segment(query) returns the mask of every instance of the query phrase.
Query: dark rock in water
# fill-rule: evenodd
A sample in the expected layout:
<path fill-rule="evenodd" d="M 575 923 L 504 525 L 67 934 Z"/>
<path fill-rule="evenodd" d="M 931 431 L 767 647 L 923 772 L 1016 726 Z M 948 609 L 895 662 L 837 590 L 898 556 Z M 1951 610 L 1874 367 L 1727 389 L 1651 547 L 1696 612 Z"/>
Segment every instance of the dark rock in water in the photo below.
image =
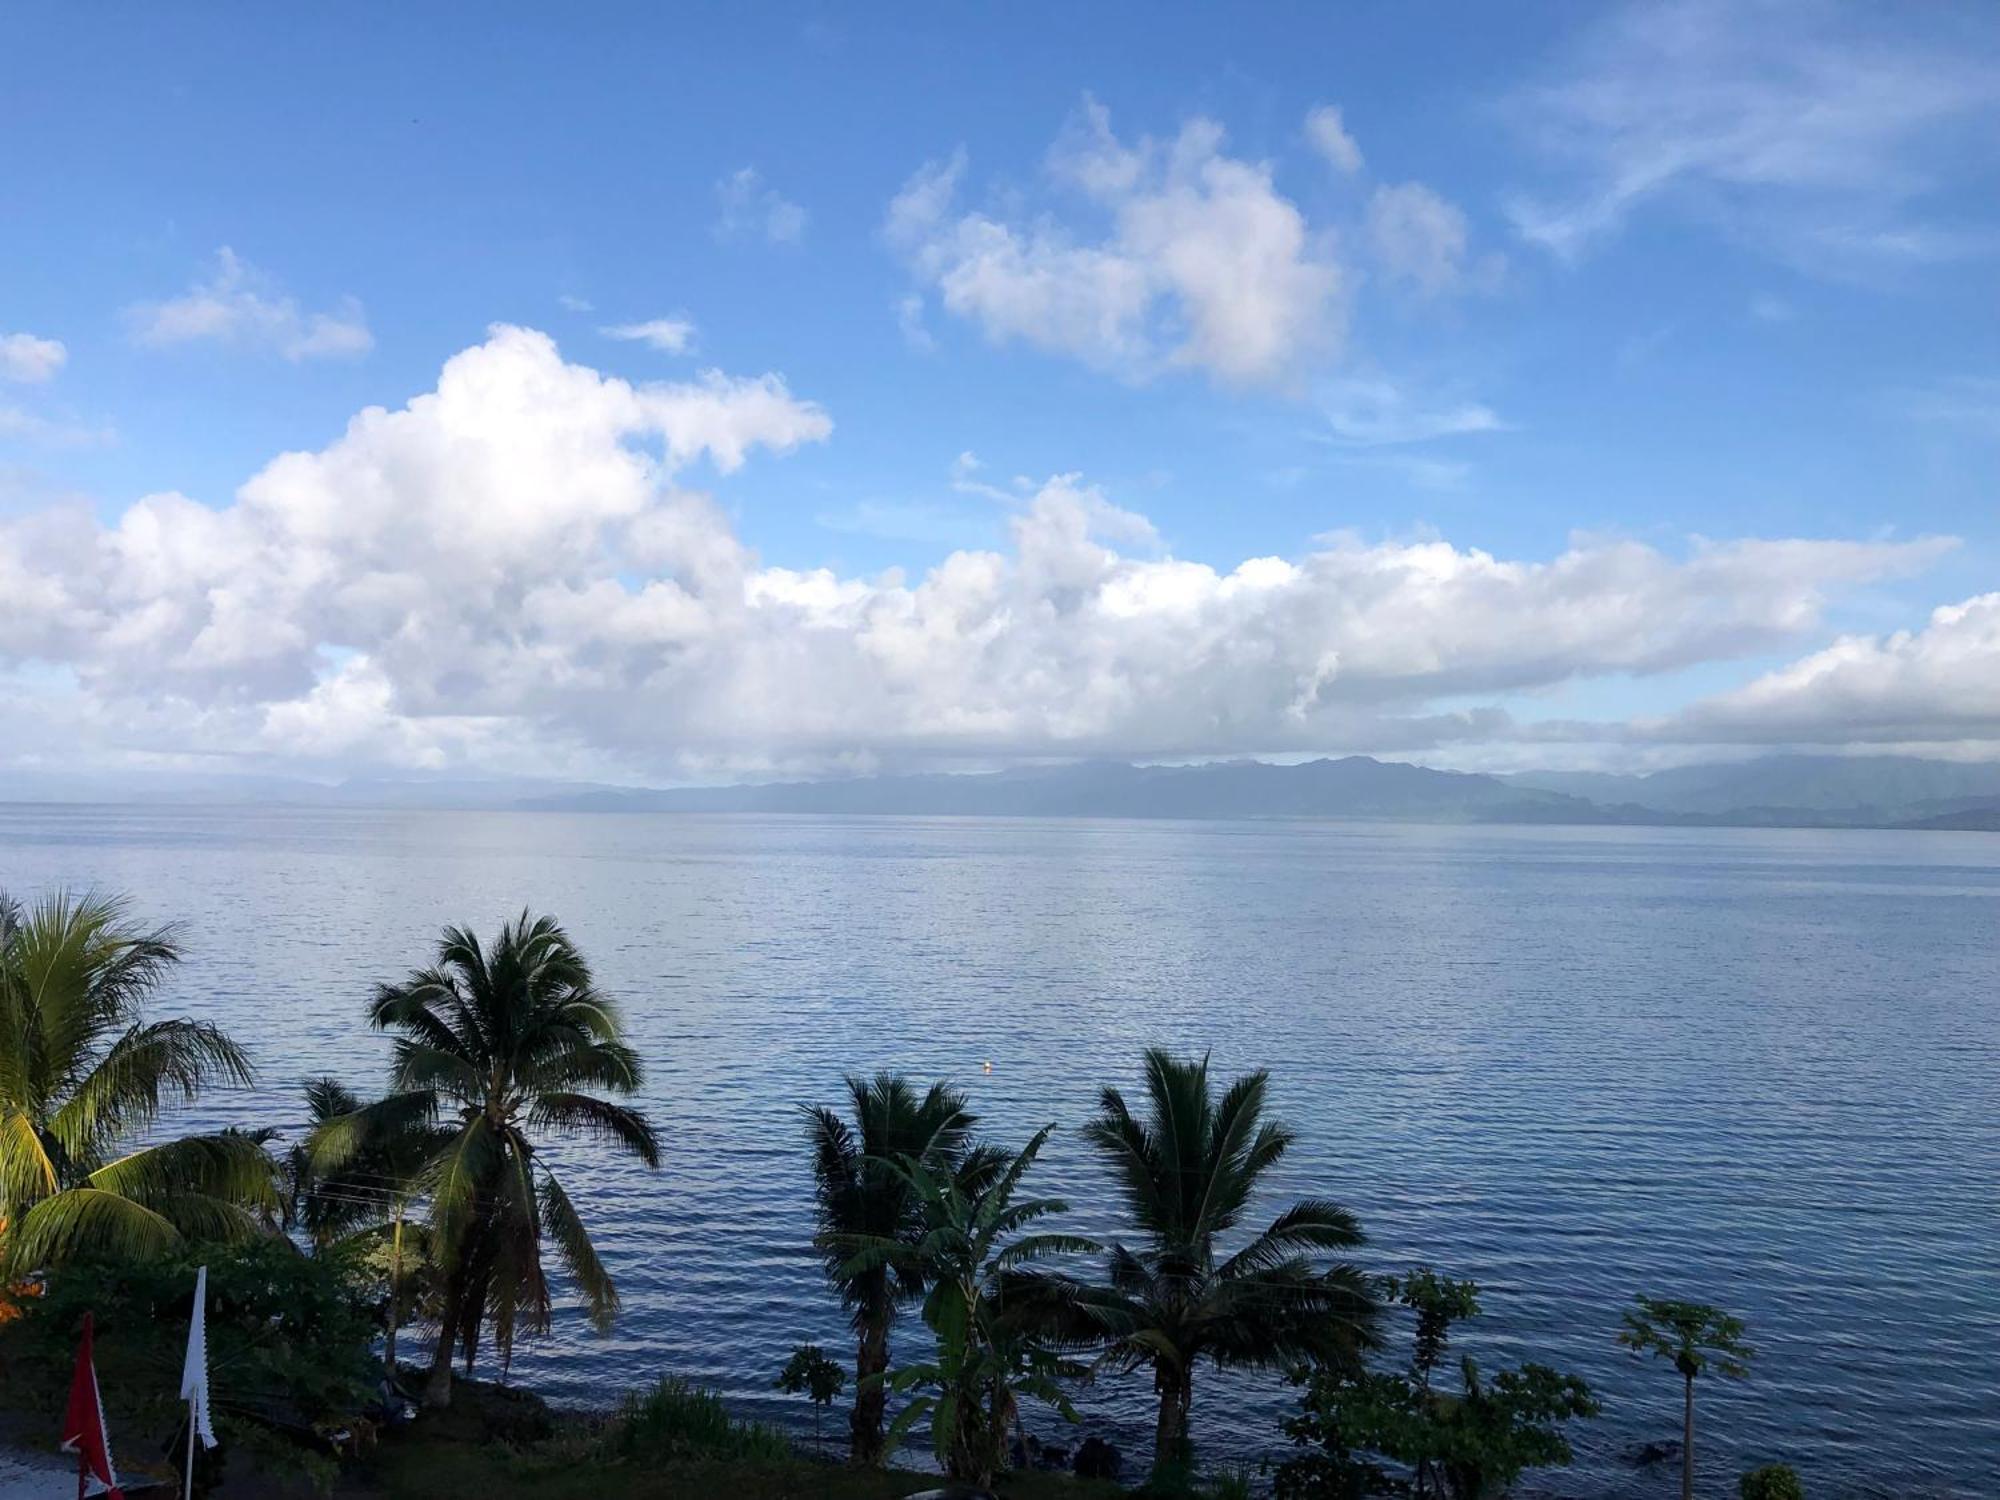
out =
<path fill-rule="evenodd" d="M 1672 1440 L 1646 1442 L 1628 1450 L 1625 1455 L 1626 1462 L 1634 1467 L 1647 1467 L 1679 1459 L 1682 1443 Z"/>
<path fill-rule="evenodd" d="M 1053 1471 L 1062 1471 L 1069 1469 L 1071 1458 L 1070 1450 L 1066 1446 L 1041 1445 L 1034 1457 L 1034 1466 L 1039 1469 Z"/>
<path fill-rule="evenodd" d="M 1105 1440 L 1094 1435 L 1087 1438 L 1078 1448 L 1072 1465 L 1074 1472 L 1083 1478 L 1117 1481 L 1122 1467 L 1122 1458 L 1117 1447 Z"/>

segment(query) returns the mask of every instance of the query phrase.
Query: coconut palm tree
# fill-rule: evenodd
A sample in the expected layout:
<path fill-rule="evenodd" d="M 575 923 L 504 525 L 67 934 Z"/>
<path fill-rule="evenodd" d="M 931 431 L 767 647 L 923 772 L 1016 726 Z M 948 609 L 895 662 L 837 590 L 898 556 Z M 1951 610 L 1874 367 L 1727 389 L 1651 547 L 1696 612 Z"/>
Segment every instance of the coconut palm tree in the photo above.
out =
<path fill-rule="evenodd" d="M 390 1094 L 320 1126 L 310 1148 L 317 1172 L 338 1174 L 371 1149 L 438 1126 L 445 1127 L 412 1174 L 413 1188 L 429 1200 L 429 1235 L 442 1278 L 440 1324 L 424 1397 L 429 1406 L 449 1405 L 453 1352 L 472 1370 L 482 1334 L 488 1327 L 505 1370 L 518 1333 L 548 1330 L 552 1295 L 541 1248 L 549 1240 L 600 1330 L 609 1327 L 618 1306 L 616 1289 L 571 1198 L 544 1158 L 541 1143 L 549 1135 L 588 1135 L 658 1167 L 662 1152 L 645 1115 L 588 1090 L 627 1097 L 639 1087 L 642 1070 L 611 1001 L 597 989 L 585 959 L 554 918 L 525 913 L 503 927 L 489 950 L 467 928 L 446 928 L 432 965 L 377 989 L 368 1013 L 375 1028 L 397 1033 Z"/>
<path fill-rule="evenodd" d="M 1682 1478 L 1682 1500 L 1692 1500 L 1694 1469 L 1694 1394 L 1696 1378 L 1710 1368 L 1731 1379 L 1746 1379 L 1755 1350 L 1745 1341 L 1742 1321 L 1709 1304 L 1638 1296 L 1625 1312 L 1617 1342 L 1639 1356 L 1650 1354 L 1670 1361 L 1684 1380 L 1684 1423 Z"/>
<path fill-rule="evenodd" d="M 139 928 L 116 898 L 56 892 L 27 910 L 0 893 L 0 1263 L 16 1275 L 84 1253 L 155 1256 L 184 1238 L 235 1240 L 263 1233 L 276 1206 L 272 1164 L 257 1138 L 233 1132 L 182 1137 L 119 1153 L 153 1126 L 168 1103 L 192 1103 L 209 1085 L 248 1085 L 252 1069 L 243 1051 L 218 1027 L 188 1019 L 142 1021 L 143 1004 L 182 956 L 173 928 Z"/>
<path fill-rule="evenodd" d="M 1109 1293 L 1116 1310 L 1106 1323 L 1110 1341 L 1102 1362 L 1116 1369 L 1150 1368 L 1158 1400 L 1154 1473 L 1185 1461 L 1195 1366 L 1204 1359 L 1218 1367 L 1282 1367 L 1306 1361 L 1338 1363 L 1372 1343 L 1377 1298 L 1369 1279 L 1349 1263 L 1321 1265 L 1318 1252 L 1352 1250 L 1364 1241 L 1355 1217 L 1330 1200 L 1297 1201 L 1237 1248 L 1225 1254 L 1221 1243 L 1242 1219 L 1260 1180 L 1295 1140 L 1290 1130 L 1263 1120 L 1269 1077 L 1262 1070 L 1237 1080 L 1218 1098 L 1212 1093 L 1206 1058 L 1194 1063 L 1151 1049 L 1145 1055 L 1146 1119 L 1135 1116 L 1116 1087 L 1103 1090 L 1099 1114 L 1084 1128 L 1113 1173 L 1138 1244 L 1113 1244 L 1109 1256 Z"/>
<path fill-rule="evenodd" d="M 856 1391 L 850 1415 L 850 1460 L 859 1465 L 882 1461 L 887 1392 L 880 1378 L 889 1367 L 889 1334 L 901 1308 L 924 1295 L 928 1282 L 926 1267 L 917 1259 L 882 1260 L 859 1269 L 852 1265 L 855 1243 L 895 1239 L 913 1247 L 925 1232 L 924 1211 L 907 1176 L 892 1165 L 909 1159 L 928 1169 L 953 1170 L 963 1164 L 974 1119 L 962 1094 L 938 1082 L 920 1096 L 906 1078 L 883 1071 L 871 1079 L 847 1078 L 851 1119 L 827 1107 L 806 1108 L 807 1132 L 813 1150 L 816 1208 L 815 1247 L 822 1256 L 826 1274 L 847 1309 L 856 1339 Z"/>

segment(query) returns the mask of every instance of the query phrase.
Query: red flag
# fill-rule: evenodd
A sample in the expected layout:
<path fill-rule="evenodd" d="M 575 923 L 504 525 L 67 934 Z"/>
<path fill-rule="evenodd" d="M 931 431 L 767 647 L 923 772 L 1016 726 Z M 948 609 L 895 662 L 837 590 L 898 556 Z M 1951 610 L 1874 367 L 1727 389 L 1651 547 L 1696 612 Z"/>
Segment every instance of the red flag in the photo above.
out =
<path fill-rule="evenodd" d="M 61 1448 L 79 1455 L 79 1496 L 83 1495 L 85 1477 L 98 1480 L 110 1500 L 125 1500 L 113 1468 L 93 1357 L 94 1328 L 92 1315 L 86 1312 L 62 1433 Z"/>

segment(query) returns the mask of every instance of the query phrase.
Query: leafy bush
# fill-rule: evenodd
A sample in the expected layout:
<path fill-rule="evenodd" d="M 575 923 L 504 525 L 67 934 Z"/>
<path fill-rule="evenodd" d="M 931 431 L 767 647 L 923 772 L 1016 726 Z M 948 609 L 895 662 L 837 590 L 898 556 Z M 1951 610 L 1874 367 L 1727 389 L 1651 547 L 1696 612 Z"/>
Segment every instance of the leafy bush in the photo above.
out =
<path fill-rule="evenodd" d="M 372 1307 L 356 1280 L 338 1260 L 309 1258 L 283 1239 L 269 1238 L 225 1246 L 185 1247 L 158 1259 L 139 1262 L 78 1261 L 51 1272 L 38 1295 L 19 1299 L 19 1315 L 0 1328 L 0 1388 L 42 1396 L 51 1439 L 58 1422 L 85 1311 L 94 1313 L 97 1373 L 113 1430 L 134 1453 L 168 1439 L 185 1414 L 178 1394 L 197 1266 L 208 1266 L 207 1335 L 214 1425 L 223 1445 L 324 1480 L 332 1434 L 365 1432 L 380 1370 L 370 1348 L 377 1328 Z"/>
<path fill-rule="evenodd" d="M 789 1440 L 779 1431 L 764 1424 L 732 1420 L 718 1394 L 677 1377 L 663 1377 L 647 1391 L 629 1394 L 606 1434 L 606 1448 L 610 1456 L 653 1463 L 673 1459 L 703 1458 L 759 1462 L 788 1462 L 794 1457 Z"/>
<path fill-rule="evenodd" d="M 1358 1497 L 1409 1492 L 1455 1500 L 1485 1500 L 1505 1493 L 1527 1469 L 1569 1464 L 1572 1455 L 1563 1425 L 1597 1415 L 1598 1405 L 1581 1379 L 1532 1362 L 1485 1378 L 1471 1357 L 1460 1359 L 1458 1390 L 1448 1390 L 1438 1378 L 1455 1324 L 1479 1314 L 1478 1287 L 1419 1268 L 1406 1277 L 1385 1280 L 1385 1294 L 1415 1314 L 1414 1351 L 1407 1371 L 1374 1372 L 1345 1365 L 1305 1367 L 1291 1377 L 1303 1390 L 1299 1415 L 1285 1422 L 1285 1430 L 1302 1452 L 1278 1468 L 1274 1489 L 1281 1500 L 1354 1500 Z"/>
<path fill-rule="evenodd" d="M 1770 1464 L 1748 1472 L 1740 1480 L 1740 1500 L 1805 1500 L 1804 1487 L 1796 1471 L 1784 1464 Z"/>

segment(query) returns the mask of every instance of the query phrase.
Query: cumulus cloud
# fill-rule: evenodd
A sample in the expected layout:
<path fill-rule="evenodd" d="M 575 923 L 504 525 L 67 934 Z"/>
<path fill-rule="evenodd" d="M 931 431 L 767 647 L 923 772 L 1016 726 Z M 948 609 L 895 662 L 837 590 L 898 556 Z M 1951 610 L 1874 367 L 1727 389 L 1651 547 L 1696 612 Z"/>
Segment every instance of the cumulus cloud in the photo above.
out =
<path fill-rule="evenodd" d="M 633 323 L 601 327 L 598 332 L 613 339 L 643 343 L 658 351 L 673 354 L 686 353 L 692 346 L 696 330 L 692 322 L 682 317 L 668 317 Z"/>
<path fill-rule="evenodd" d="M 622 770 L 637 774 L 1060 754 L 1186 755 L 1419 746 L 1506 734 L 1503 712 L 1454 704 L 1601 674 L 1663 672 L 1796 639 L 1840 588 L 1922 567 L 1939 543 L 1756 541 L 1696 545 L 1679 557 L 1632 541 L 1581 539 L 1552 560 L 1511 560 L 1437 540 L 1324 539 L 1302 555 L 1257 557 L 1220 567 L 1174 556 L 1148 521 L 1074 475 L 1032 484 L 1005 509 L 1006 546 L 955 551 L 918 577 L 762 565 L 695 478 L 827 437 L 830 419 L 772 375 L 635 385 L 565 361 L 546 335 L 504 326 L 445 365 L 436 388 L 398 410 L 366 409 L 325 449 L 278 456 L 219 508 L 171 492 L 145 497 L 107 525 L 79 505 L 0 521 L 0 663 L 72 684 L 60 707 L 79 742 L 316 763 Z M 954 474 L 977 483 L 969 456 Z"/>
<path fill-rule="evenodd" d="M 62 342 L 22 332 L 0 333 L 0 380 L 26 384 L 40 384 L 51 380 L 67 360 L 67 348 Z"/>
<path fill-rule="evenodd" d="M 1550 187 L 1514 196 L 1509 212 L 1520 235 L 1565 259 L 1575 259 L 1646 207 L 1670 203 L 1806 267 L 1845 273 L 1886 264 L 1950 259 L 2000 246 L 1991 222 L 1969 226 L 1926 220 L 1921 202 L 1950 178 L 1989 170 L 2000 115 L 2000 35 L 1991 8 L 1929 8 L 1920 27 L 1910 28 L 1911 10 L 1810 4 L 1750 5 L 1723 0 L 1683 0 L 1676 4 L 1623 6 L 1590 30 L 1554 79 L 1514 96 L 1507 113 L 1556 170 Z"/>
<path fill-rule="evenodd" d="M 1644 727 L 1656 737 L 1716 742 L 1748 739 L 1756 742 L 1930 744 L 2000 740 L 2000 593 L 1989 593 L 1934 610 L 1924 628 L 1885 635 L 1847 635 L 1785 667 L 1759 677 L 1740 688 L 1699 702 L 1680 714 Z"/>
<path fill-rule="evenodd" d="M 128 313 L 134 336 L 143 345 L 162 347 L 204 341 L 273 352 L 290 361 L 358 357 L 373 347 L 373 339 L 356 300 L 348 297 L 335 312 L 306 312 L 262 273 L 226 246 L 218 251 L 213 274 L 174 299 L 137 305 Z"/>
<path fill-rule="evenodd" d="M 996 343 L 1018 340 L 1138 379 L 1175 367 L 1196 367 L 1229 384 L 1286 383 L 1308 359 L 1338 346 L 1345 280 L 1328 235 L 1310 225 L 1300 207 L 1275 189 L 1271 165 L 1229 156 L 1222 127 L 1209 119 L 1191 119 L 1172 140 L 1120 141 L 1103 106 L 1088 100 L 1050 155 L 1048 169 L 1055 182 L 1079 193 L 1109 220 L 1104 233 L 1083 235 L 1048 217 L 1019 223 L 955 204 L 968 162 L 963 154 L 919 169 L 888 208 L 885 236 L 949 312 L 977 323 Z"/>
<path fill-rule="evenodd" d="M 754 236 L 773 244 L 796 244 L 802 239 L 808 218 L 806 210 L 771 188 L 754 167 L 744 166 L 724 178 L 715 185 L 718 203 L 717 236 L 726 239 Z"/>

